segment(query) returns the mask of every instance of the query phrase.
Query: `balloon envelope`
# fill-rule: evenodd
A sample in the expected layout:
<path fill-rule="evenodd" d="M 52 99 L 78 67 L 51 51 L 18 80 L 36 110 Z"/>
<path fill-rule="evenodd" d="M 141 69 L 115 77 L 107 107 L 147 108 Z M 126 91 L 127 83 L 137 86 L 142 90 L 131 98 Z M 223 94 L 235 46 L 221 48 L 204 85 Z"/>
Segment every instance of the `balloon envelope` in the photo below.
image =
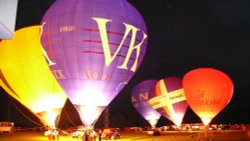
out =
<path fill-rule="evenodd" d="M 40 30 L 40 26 L 32 26 L 25 28 L 21 29 L 15 32 L 13 39 L 9 40 L 4 40 L 0 41 L 0 67 L 1 77 L 0 81 L 1 85 L 10 95 L 29 109 L 37 115 L 41 119 L 44 124 L 51 126 L 55 126 L 55 120 L 60 113 L 63 107 L 67 97 L 57 82 L 50 70 L 45 59 L 41 49 L 39 32 Z"/>
<path fill-rule="evenodd" d="M 157 110 L 163 116 L 167 118 L 177 125 L 181 125 L 184 116 L 188 105 L 185 97 L 184 92 L 182 85 L 182 81 L 180 78 L 176 77 L 167 77 L 167 78 L 159 80 L 153 89 L 153 92 L 150 93 L 150 98 L 149 102 L 153 108 Z"/>
<path fill-rule="evenodd" d="M 42 44 L 48 55 L 48 60 L 51 64 L 50 68 L 60 84 L 67 94 L 69 98 L 79 112 L 81 119 L 85 125 L 89 126 L 94 122 L 103 110 L 129 81 L 141 63 L 146 50 L 146 28 L 143 19 L 133 6 L 129 4 L 126 0 L 111 0 L 107 1 L 101 0 L 58 0 L 51 6 L 45 14 L 42 21 L 44 25 L 41 40 Z"/>
<path fill-rule="evenodd" d="M 152 127 L 155 127 L 161 115 L 155 110 L 152 107 L 149 103 L 148 101 L 149 99 L 149 94 L 152 87 L 156 84 L 157 80 L 146 80 L 136 85 L 133 89 L 131 95 L 131 100 L 133 105 L 138 112 L 150 123 Z"/>
<path fill-rule="evenodd" d="M 188 104 L 195 113 L 201 118 L 202 122 L 206 125 L 208 125 L 215 116 L 229 103 L 233 95 L 233 83 L 231 79 L 224 73 L 218 70 L 211 68 L 199 68 L 190 71 L 184 75 L 183 81 L 183 85 Z"/>

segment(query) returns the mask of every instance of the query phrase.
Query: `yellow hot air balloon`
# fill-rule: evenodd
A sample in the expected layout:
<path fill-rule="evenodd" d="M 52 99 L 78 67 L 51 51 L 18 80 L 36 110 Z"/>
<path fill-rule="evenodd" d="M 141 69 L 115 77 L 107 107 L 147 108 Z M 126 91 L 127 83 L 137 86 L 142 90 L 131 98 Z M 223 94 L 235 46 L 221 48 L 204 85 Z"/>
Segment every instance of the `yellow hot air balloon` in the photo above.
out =
<path fill-rule="evenodd" d="M 40 26 L 31 26 L 19 30 L 15 32 L 13 39 L 9 40 L 4 40 L 0 41 L 0 84 L 6 91 L 6 92 L 33 112 L 40 118 L 43 124 L 53 127 L 55 126 L 55 121 L 58 116 L 61 112 L 67 98 L 66 94 L 64 92 L 59 85 L 49 69 L 48 65 L 44 56 L 40 43 Z"/>

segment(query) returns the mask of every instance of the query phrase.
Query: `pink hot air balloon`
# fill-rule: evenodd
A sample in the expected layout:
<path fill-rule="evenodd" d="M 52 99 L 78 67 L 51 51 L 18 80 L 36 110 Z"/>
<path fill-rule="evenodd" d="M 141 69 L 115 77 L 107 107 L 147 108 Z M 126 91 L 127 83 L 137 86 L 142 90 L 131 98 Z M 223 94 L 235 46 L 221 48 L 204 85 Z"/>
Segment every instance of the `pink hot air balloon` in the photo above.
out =
<path fill-rule="evenodd" d="M 41 37 L 42 44 L 47 54 L 47 60 L 49 61 L 51 70 L 75 107 L 78 111 L 82 120 L 85 125 L 91 125 L 99 116 L 104 109 L 114 98 L 129 81 L 140 65 L 143 59 L 146 50 L 147 40 L 146 27 L 142 18 L 135 8 L 125 0 L 57 0 L 48 10 L 45 14 L 42 21 L 43 25 L 43 33 Z"/>
<path fill-rule="evenodd" d="M 159 80 L 153 89 L 153 92 L 150 93 L 150 98 L 149 102 L 154 109 L 155 109 L 165 117 L 167 118 L 179 126 L 181 124 L 187 108 L 188 106 L 184 93 L 184 91 L 182 87 L 182 80 L 176 77 L 167 77 L 167 78 Z"/>
<path fill-rule="evenodd" d="M 136 110 L 149 122 L 152 127 L 155 127 L 161 115 L 155 110 L 152 107 L 149 103 L 148 101 L 149 99 L 149 94 L 152 87 L 156 84 L 157 80 L 147 80 L 143 81 L 134 87 L 132 91 L 131 98 L 132 103 Z"/>

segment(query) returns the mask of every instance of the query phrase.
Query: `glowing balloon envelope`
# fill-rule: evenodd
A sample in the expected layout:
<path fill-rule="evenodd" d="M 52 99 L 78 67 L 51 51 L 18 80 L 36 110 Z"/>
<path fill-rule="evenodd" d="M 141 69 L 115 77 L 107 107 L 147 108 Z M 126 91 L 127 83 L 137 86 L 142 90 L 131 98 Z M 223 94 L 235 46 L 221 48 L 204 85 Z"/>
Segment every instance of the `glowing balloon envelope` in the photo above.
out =
<path fill-rule="evenodd" d="M 152 87 L 156 84 L 157 80 L 146 80 L 138 84 L 133 88 L 131 96 L 131 100 L 133 105 L 140 114 L 149 122 L 152 127 L 155 127 L 161 115 L 155 110 L 152 107 L 149 103 L 148 101 L 149 99 L 149 94 Z"/>
<path fill-rule="evenodd" d="M 51 64 L 50 68 L 67 95 L 78 111 L 82 121 L 86 126 L 90 126 L 99 116 L 104 109 L 128 82 L 140 65 L 145 54 L 147 41 L 146 27 L 142 18 L 135 8 L 125 0 L 74 0 L 58 0 L 51 6 L 45 14 L 42 21 L 43 27 L 43 33 L 41 37 L 42 44 L 48 55 L 47 59 Z"/>
<path fill-rule="evenodd" d="M 229 103 L 233 95 L 233 83 L 231 79 L 224 73 L 218 70 L 211 68 L 200 68 L 192 70 L 190 72 L 186 73 L 183 79 L 183 85 L 188 104 L 195 113 L 201 118 L 202 122 L 206 125 L 208 125 L 215 116 Z"/>
<path fill-rule="evenodd" d="M 37 115 L 41 119 L 42 123 L 51 126 L 55 127 L 55 121 L 57 117 L 61 112 L 67 98 L 66 95 L 57 82 L 50 70 L 45 59 L 40 42 L 40 26 L 33 26 L 21 29 L 15 32 L 13 39 L 9 40 L 4 40 L 0 41 L 0 84 L 10 95 Z"/>
<path fill-rule="evenodd" d="M 177 125 L 181 125 L 184 116 L 188 105 L 185 97 L 184 92 L 182 85 L 182 81 L 180 78 L 174 77 L 167 77 L 167 78 L 159 80 L 155 86 L 153 91 L 156 91 L 150 93 L 150 98 L 149 102 L 153 108 L 157 110 L 163 116 L 167 118 Z"/>

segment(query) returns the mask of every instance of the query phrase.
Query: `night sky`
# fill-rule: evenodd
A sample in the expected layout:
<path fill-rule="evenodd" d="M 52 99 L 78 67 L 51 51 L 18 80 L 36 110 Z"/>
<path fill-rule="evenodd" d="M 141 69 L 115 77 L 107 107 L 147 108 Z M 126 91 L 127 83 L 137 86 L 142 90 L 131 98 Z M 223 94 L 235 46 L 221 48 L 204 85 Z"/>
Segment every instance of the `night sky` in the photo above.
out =
<path fill-rule="evenodd" d="M 130 95 L 134 86 L 142 81 L 150 79 L 159 79 L 171 76 L 176 76 L 181 78 L 190 70 L 202 67 L 211 67 L 223 71 L 233 80 L 234 86 L 234 94 L 232 100 L 224 110 L 219 115 L 214 118 L 213 123 L 250 123 L 250 96 L 249 92 L 250 80 L 250 4 L 250 0 L 214 0 L 208 1 L 194 0 L 190 1 L 178 0 L 129 0 L 140 12 L 144 19 L 148 29 L 148 48 L 142 64 L 134 76 L 129 83 L 112 102 L 109 106 L 110 114 L 110 122 L 111 126 L 149 126 L 137 112 L 133 107 L 130 101 Z M 17 17 L 16 30 L 27 26 L 39 24 L 42 17 L 46 10 L 55 0 L 19 0 Z M 25 120 L 12 103 L 8 102 L 8 98 L 2 89 L 0 92 L 0 121 L 7 120 L 13 120 L 18 123 L 21 119 Z M 184 122 L 200 122 L 199 118 L 189 108 L 184 118 Z M 172 124 L 166 118 L 160 118 L 159 125 Z M 69 110 L 72 105 L 68 102 L 68 108 L 64 108 L 64 112 Z M 101 125 L 102 119 L 102 115 L 97 123 Z M 74 125 L 79 123 L 79 118 L 76 118 Z M 10 111 L 4 110 L 8 104 Z M 70 124 L 64 116 L 64 122 Z M 17 105 L 23 109 L 26 110 L 21 105 Z M 27 111 L 26 113 L 33 118 Z M 114 117 L 120 117 L 116 120 Z M 15 118 L 19 116 L 22 118 Z M 17 115 L 12 117 L 11 115 Z"/>

